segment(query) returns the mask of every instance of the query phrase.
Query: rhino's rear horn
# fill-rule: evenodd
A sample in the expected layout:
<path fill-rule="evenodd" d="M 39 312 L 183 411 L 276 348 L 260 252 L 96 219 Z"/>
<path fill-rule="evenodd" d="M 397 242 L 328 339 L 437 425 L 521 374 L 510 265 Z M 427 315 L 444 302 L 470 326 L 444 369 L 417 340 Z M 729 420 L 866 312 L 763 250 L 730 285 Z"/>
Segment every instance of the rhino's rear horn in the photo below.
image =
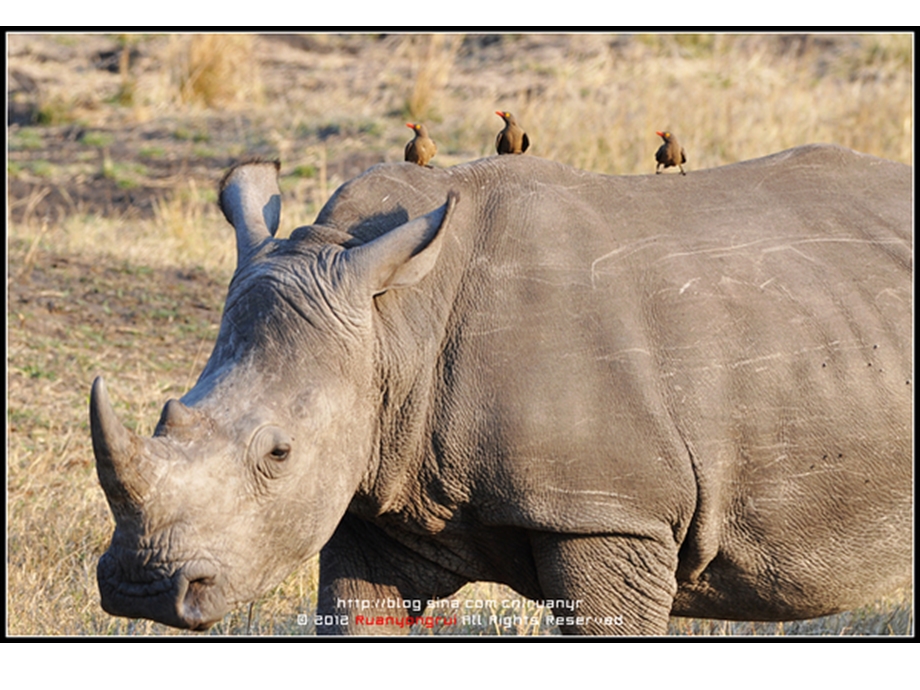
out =
<path fill-rule="evenodd" d="M 166 436 L 178 440 L 194 437 L 196 431 L 199 431 L 201 426 L 207 423 L 208 419 L 203 413 L 187 406 L 175 399 L 170 399 L 164 407 L 161 416 L 154 433 L 154 437 Z"/>
<path fill-rule="evenodd" d="M 145 469 L 150 460 L 143 457 L 143 442 L 136 434 L 124 427 L 114 412 L 102 377 L 97 377 L 93 383 L 90 402 L 90 418 L 93 446 L 99 480 L 112 506 L 140 503 L 151 482 L 151 472 Z"/>

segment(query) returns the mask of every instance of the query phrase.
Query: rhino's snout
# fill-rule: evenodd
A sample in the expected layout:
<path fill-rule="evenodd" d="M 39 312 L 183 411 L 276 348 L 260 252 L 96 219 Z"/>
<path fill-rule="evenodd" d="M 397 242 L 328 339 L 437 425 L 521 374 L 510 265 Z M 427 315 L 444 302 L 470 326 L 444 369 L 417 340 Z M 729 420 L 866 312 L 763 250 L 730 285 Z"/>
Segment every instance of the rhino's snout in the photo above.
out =
<path fill-rule="evenodd" d="M 229 609 L 223 592 L 223 580 L 217 566 L 207 561 L 193 561 L 183 565 L 170 574 L 163 569 L 146 566 L 133 575 L 108 551 L 101 557 L 97 567 L 97 577 L 100 589 L 102 609 L 113 615 L 134 618 L 146 618 L 172 626 L 192 630 L 206 630 L 220 620 Z"/>

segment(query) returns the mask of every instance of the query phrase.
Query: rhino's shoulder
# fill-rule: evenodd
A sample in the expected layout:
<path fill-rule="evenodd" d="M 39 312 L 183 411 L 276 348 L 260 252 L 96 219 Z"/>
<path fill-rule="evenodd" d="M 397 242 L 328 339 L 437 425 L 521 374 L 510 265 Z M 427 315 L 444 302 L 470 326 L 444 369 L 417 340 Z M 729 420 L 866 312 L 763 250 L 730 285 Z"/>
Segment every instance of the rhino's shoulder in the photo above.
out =
<path fill-rule="evenodd" d="M 484 185 L 505 187 L 536 180 L 544 184 L 566 183 L 575 178 L 609 179 L 609 176 L 578 169 L 565 164 L 531 155 L 517 155 L 505 156 L 493 155 L 445 168 L 429 168 L 406 163 L 383 163 L 370 168 L 341 187 L 337 193 L 346 196 L 371 193 L 376 189 L 385 190 L 385 194 L 393 194 L 393 189 L 404 186 L 409 188 L 417 195 L 424 196 L 432 192 L 439 193 L 446 187 L 475 191 L 482 190 Z"/>

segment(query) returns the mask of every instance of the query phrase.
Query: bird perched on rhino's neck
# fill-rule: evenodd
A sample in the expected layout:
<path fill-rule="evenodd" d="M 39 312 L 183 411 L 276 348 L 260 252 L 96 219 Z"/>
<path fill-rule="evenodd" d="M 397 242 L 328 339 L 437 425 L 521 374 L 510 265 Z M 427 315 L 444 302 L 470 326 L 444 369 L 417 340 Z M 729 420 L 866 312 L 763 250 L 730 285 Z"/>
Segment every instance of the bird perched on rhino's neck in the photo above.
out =
<path fill-rule="evenodd" d="M 496 111 L 496 114 L 503 118 L 505 125 L 504 129 L 499 132 L 496 139 L 496 147 L 498 154 L 520 154 L 525 152 L 529 146 L 529 138 L 525 131 L 519 126 L 514 117 L 510 112 L 502 111 Z"/>
<path fill-rule="evenodd" d="M 655 156 L 657 161 L 656 170 L 656 174 L 660 173 L 662 164 L 665 168 L 678 166 L 682 175 L 686 174 L 682 164 L 687 161 L 685 151 L 676 138 L 671 132 L 665 131 L 656 131 L 656 134 L 660 136 L 664 141 L 657 151 Z"/>
<path fill-rule="evenodd" d="M 429 162 L 435 155 L 437 151 L 437 147 L 434 141 L 429 136 L 426 126 L 422 124 L 407 123 L 406 126 L 414 130 L 416 136 L 406 144 L 405 151 L 405 161 L 417 164 L 421 166 L 427 166 Z"/>

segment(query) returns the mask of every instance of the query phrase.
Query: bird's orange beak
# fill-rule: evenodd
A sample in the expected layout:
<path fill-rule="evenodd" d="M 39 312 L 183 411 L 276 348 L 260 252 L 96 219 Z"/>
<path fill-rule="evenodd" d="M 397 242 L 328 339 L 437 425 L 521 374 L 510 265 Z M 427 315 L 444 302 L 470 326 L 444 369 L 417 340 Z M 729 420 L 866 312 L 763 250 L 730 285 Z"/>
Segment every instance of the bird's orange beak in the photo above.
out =
<path fill-rule="evenodd" d="M 656 131 L 656 134 L 659 136 L 664 137 L 664 133 L 661 131 Z"/>
<path fill-rule="evenodd" d="M 501 111 L 495 111 L 495 114 L 499 116 L 504 118 L 506 115 L 507 114 Z"/>
<path fill-rule="evenodd" d="M 413 129 L 414 130 L 417 126 L 416 124 L 410 123 L 406 123 L 406 126 Z"/>

